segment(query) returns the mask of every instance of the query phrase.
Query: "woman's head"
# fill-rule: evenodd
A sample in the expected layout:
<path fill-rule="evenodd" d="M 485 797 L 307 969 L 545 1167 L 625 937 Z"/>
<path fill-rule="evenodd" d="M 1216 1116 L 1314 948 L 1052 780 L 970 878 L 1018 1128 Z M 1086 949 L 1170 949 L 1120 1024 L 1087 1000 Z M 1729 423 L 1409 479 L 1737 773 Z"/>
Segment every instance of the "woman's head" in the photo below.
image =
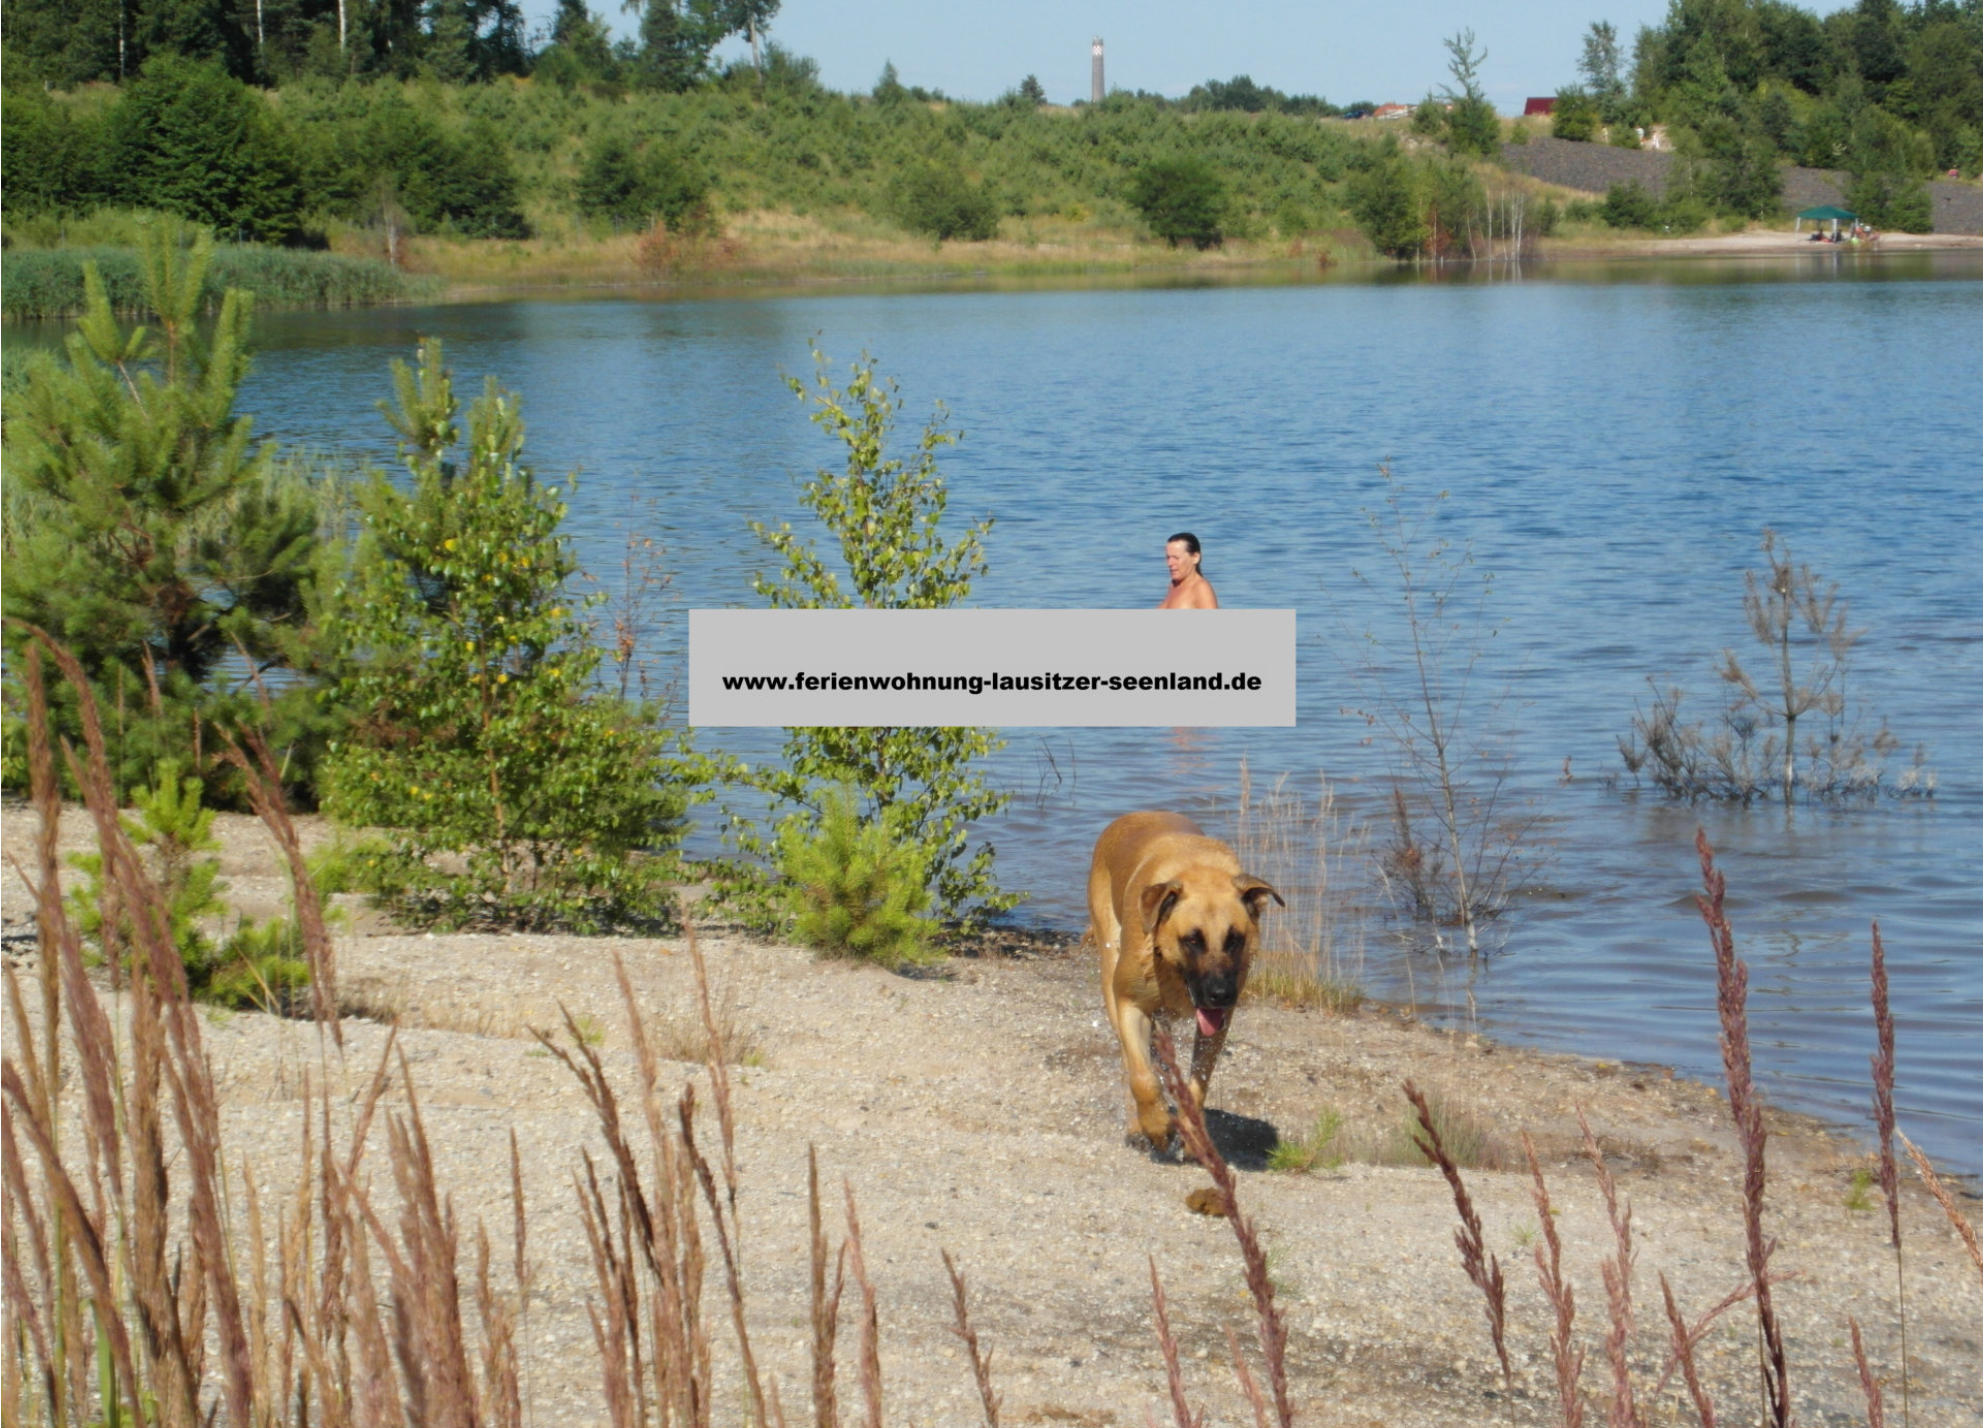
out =
<path fill-rule="evenodd" d="M 1168 538 L 1166 544 L 1166 558 L 1171 577 L 1175 581 L 1192 572 L 1203 575 L 1201 549 L 1199 539 L 1192 532 L 1180 532 Z"/>

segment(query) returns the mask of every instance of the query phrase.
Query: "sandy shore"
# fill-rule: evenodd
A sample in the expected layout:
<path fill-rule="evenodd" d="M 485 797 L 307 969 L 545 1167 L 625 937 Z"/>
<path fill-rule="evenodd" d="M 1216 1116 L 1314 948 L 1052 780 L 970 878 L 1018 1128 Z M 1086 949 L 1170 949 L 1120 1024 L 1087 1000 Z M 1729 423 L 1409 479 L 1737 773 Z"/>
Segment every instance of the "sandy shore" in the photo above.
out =
<path fill-rule="evenodd" d="M 1032 938 L 993 939 L 984 953 L 915 979 L 711 930 L 701 944 L 741 1058 L 733 1071 L 750 1333 L 793 1422 L 807 1421 L 807 1161 L 814 1146 L 838 1216 L 842 1181 L 857 1200 L 878 1305 L 890 1421 L 936 1426 L 980 1421 L 938 1251 L 958 1260 L 1009 1424 L 1139 1424 L 1171 1420 L 1151 1313 L 1151 1261 L 1162 1277 L 1192 1403 L 1219 1425 L 1250 1421 L 1227 1361 L 1227 1331 L 1251 1346 L 1254 1321 L 1230 1227 L 1183 1208 L 1205 1173 L 1125 1146 L 1121 1074 L 1088 956 Z M 1300 1419 L 1310 1425 L 1556 1423 L 1547 1313 L 1532 1258 L 1540 1230 L 1517 1134 L 1536 1137 L 1578 1306 L 1588 1421 L 1601 1419 L 1610 1390 L 1600 1265 L 1613 1240 L 1574 1117 L 1583 1108 L 1631 1210 L 1637 1261 L 1630 1370 L 1649 1423 L 1690 1422 L 1677 1377 L 1653 1393 L 1667 1356 L 1660 1277 L 1692 1316 L 1744 1281 L 1738 1158 L 1721 1098 L 1658 1067 L 1584 1061 L 1431 1030 L 1376 1006 L 1342 1017 L 1253 1004 L 1241 1008 L 1213 1093 L 1214 1133 L 1239 1170 L 1241 1203 L 1268 1244 Z M 601 1136 L 577 1081 L 528 1035 L 571 1010 L 624 1096 L 637 1085 L 614 959 L 623 961 L 650 1032 L 664 1037 L 695 1024 L 694 984 L 683 940 L 411 934 L 360 910 L 338 940 L 342 997 L 372 1014 L 347 1021 L 344 1057 L 325 1053 L 309 1025 L 256 1014 L 214 1015 L 203 1033 L 223 1090 L 231 1163 L 251 1162 L 269 1205 L 292 1180 L 305 1072 L 355 1090 L 371 1075 L 395 1018 L 440 1175 L 470 1243 L 478 1220 L 506 1247 L 508 1136 L 521 1144 L 535 1286 L 525 1348 L 532 1423 L 581 1425 L 605 1421 L 588 1307 L 599 1299 L 573 1192 L 582 1149 L 601 1157 Z M 1865 1422 L 1845 1321 L 1857 1317 L 1895 1414 L 1902 1371 L 1895 1269 L 1878 1192 L 1855 1193 L 1863 1149 L 1801 1117 L 1773 1116 L 1768 1210 L 1798 1413 L 1804 1423 Z M 1267 1170 L 1267 1148 L 1336 1115 L 1342 1143 L 1377 1149 L 1397 1131 L 1407 1077 L 1476 1121 L 1509 1168 L 1470 1170 L 1467 1181 L 1508 1281 L 1513 1387 L 1496 1370 L 1478 1296 L 1458 1262 L 1449 1189 L 1431 1167 L 1326 1159 L 1307 1173 Z M 1915 1425 L 1977 1423 L 1980 1413 L 1979 1279 L 1940 1211 L 1912 1184 L 1903 1190 L 1910 1408 Z M 1701 1359 L 1725 1422 L 1749 1422 L 1755 1407 L 1754 1323 L 1740 1307 L 1708 1335 Z M 263 910 L 283 894 L 277 861 L 253 823 L 223 818 L 224 872 L 239 903 Z M 3 885 L 11 961 L 32 970 L 23 892 L 10 866 Z M 696 1084 L 712 1142 L 707 1071 L 674 1061 L 663 1066 L 664 1092 Z M 708 1311 L 719 1364 L 736 1363 L 714 1266 Z M 843 1326 L 843 1413 L 858 1413 L 852 1315 Z M 17 809 L 5 817 L 6 851 L 25 854 L 35 820 Z M 375 1130 L 374 1193 L 390 1197 L 383 1128 Z M 395 1074 L 387 1105 L 404 1111 L 408 1091 Z M 81 847 L 81 818 L 68 817 L 63 842 Z"/>
<path fill-rule="evenodd" d="M 1978 235 L 1932 233 L 1928 234 L 1882 233 L 1876 244 L 1859 246 L 1812 243 L 1809 233 L 1752 231 L 1725 235 L 1634 239 L 1597 243 L 1572 239 L 1546 241 L 1545 260 L 1663 257 L 1778 257 L 1802 254 L 1872 256 L 1893 253 L 1978 250 L 1984 242 Z"/>

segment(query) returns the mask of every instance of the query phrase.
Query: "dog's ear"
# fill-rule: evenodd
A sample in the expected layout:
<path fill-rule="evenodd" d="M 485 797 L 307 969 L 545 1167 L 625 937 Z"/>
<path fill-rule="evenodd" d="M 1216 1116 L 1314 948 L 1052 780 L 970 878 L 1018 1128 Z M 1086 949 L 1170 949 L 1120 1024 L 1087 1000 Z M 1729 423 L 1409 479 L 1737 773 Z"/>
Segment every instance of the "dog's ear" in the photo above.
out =
<path fill-rule="evenodd" d="M 1141 904 L 1146 935 L 1153 935 L 1172 910 L 1184 890 L 1182 882 L 1173 880 L 1168 882 L 1146 885 L 1141 891 Z"/>
<path fill-rule="evenodd" d="M 1239 894 L 1248 907 L 1251 915 L 1257 922 L 1263 912 L 1268 898 L 1272 898 L 1275 903 L 1285 908 L 1287 903 L 1278 892 L 1264 880 L 1248 875 L 1235 875 L 1234 881 Z"/>

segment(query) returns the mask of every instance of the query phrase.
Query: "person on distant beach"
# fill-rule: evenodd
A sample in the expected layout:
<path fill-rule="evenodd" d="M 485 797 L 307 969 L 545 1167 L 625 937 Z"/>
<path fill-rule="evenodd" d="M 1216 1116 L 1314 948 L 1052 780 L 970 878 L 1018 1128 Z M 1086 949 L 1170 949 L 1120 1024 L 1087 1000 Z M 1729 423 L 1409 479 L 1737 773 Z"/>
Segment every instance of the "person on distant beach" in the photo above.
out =
<path fill-rule="evenodd" d="M 1191 532 L 1180 532 L 1167 539 L 1165 548 L 1166 562 L 1170 577 L 1170 588 L 1159 609 L 1215 609 L 1219 607 L 1216 594 L 1201 570 L 1201 549 L 1199 539 Z"/>

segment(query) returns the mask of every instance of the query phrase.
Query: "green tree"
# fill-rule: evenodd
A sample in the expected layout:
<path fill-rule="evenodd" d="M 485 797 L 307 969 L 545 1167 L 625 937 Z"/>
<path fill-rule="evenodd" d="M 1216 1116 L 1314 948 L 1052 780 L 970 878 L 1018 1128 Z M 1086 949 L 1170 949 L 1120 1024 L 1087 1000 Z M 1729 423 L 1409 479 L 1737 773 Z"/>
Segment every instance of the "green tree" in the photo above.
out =
<path fill-rule="evenodd" d="M 148 785 L 159 761 L 172 757 L 214 790 L 226 790 L 213 726 L 261 718 L 304 787 L 322 722 L 305 687 L 280 682 L 265 714 L 257 708 L 256 688 L 269 671 L 302 667 L 321 511 L 315 492 L 283 481 L 268 447 L 252 444 L 250 419 L 232 410 L 248 361 L 249 295 L 230 290 L 208 332 L 195 324 L 211 246 L 204 236 L 183 250 L 177 228 L 161 225 L 148 238 L 143 256 L 146 295 L 156 324 L 125 331 L 116 321 L 96 266 L 86 267 L 87 309 L 60 358 L 37 356 L 6 401 L 4 562 L 0 576 L 7 615 L 40 626 L 76 654 L 105 713 L 113 777 L 120 791 Z M 52 689 L 58 733 L 80 737 L 74 692 Z M 10 626 L 7 649 L 18 655 L 20 632 Z"/>
<path fill-rule="evenodd" d="M 1759 126 L 1747 126 L 1717 114 L 1707 119 L 1696 129 L 1690 157 L 1695 159 L 1692 188 L 1695 197 L 1715 211 L 1735 214 L 1748 218 L 1760 218 L 1775 211 L 1780 203 L 1781 179 L 1776 160 L 1776 147 Z"/>
<path fill-rule="evenodd" d="M 1449 70 L 1453 83 L 1442 88 L 1449 105 L 1444 119 L 1447 144 L 1457 154 L 1486 157 L 1496 152 L 1499 144 L 1499 122 L 1480 85 L 1479 68 L 1487 59 L 1487 50 L 1477 48 L 1474 33 L 1470 27 L 1443 41 L 1449 55 Z"/>
<path fill-rule="evenodd" d="M 930 944 L 935 927 L 925 915 L 931 900 L 918 850 L 894 839 L 882 821 L 862 822 L 857 795 L 844 784 L 827 791 L 817 828 L 787 827 L 776 854 L 797 941 L 834 956 L 848 956 L 895 965 L 926 963 L 941 955 Z"/>
<path fill-rule="evenodd" d="M 1381 254 L 1402 260 L 1420 255 L 1431 235 L 1417 169 L 1395 144 L 1389 144 L 1354 173 L 1347 184 L 1349 208 L 1361 232 Z"/>
<path fill-rule="evenodd" d="M 1227 188 L 1211 162 L 1192 154 L 1159 159 L 1144 166 L 1132 179 L 1128 195 L 1130 202 L 1142 215 L 1154 234 L 1174 247 L 1186 241 L 1201 251 L 1222 244 L 1228 207 Z"/>
<path fill-rule="evenodd" d="M 1602 117 L 1599 104 L 1588 91 L 1580 87 L 1572 86 L 1558 90 L 1551 117 L 1551 133 L 1555 138 L 1586 143 L 1595 137 Z"/>
<path fill-rule="evenodd" d="M 1870 104 L 1861 109 L 1852 126 L 1848 160 L 1849 176 L 1845 194 L 1847 205 L 1864 220 L 1875 226 L 1922 232 L 1931 230 L 1932 211 L 1928 191 L 1920 176 L 1929 161 L 1928 142 L 1897 119 Z"/>
<path fill-rule="evenodd" d="M 819 470 L 799 498 L 835 538 L 848 583 L 786 524 L 751 523 L 753 532 L 785 562 L 778 574 L 754 578 L 754 590 L 776 608 L 948 608 L 962 603 L 984 568 L 983 539 L 993 524 L 989 517 L 948 542 L 941 528 L 949 491 L 937 467 L 937 453 L 960 437 L 934 423 L 926 426 L 909 461 L 888 452 L 899 401 L 896 383 L 878 378 L 871 357 L 855 362 L 845 389 L 833 384 L 826 355 L 814 348 L 814 382 L 788 379 L 796 395 L 813 406 L 812 420 L 845 448 L 843 471 Z M 782 769 L 756 770 L 748 781 L 771 796 L 783 839 L 817 828 L 835 786 L 849 785 L 860 799 L 863 822 L 879 823 L 890 837 L 917 854 L 941 916 L 967 920 L 1009 909 L 1021 899 L 997 888 L 992 844 L 970 847 L 970 825 L 1003 809 L 1009 796 L 991 789 L 974 766 L 1002 745 L 993 730 L 965 728 L 833 727 L 788 729 Z M 769 853 L 772 846 L 746 827 L 739 839 L 748 850 Z"/>
<path fill-rule="evenodd" d="M 1609 227 L 1622 228 L 1649 229 L 1658 223 L 1658 204 L 1652 195 L 1636 180 L 1611 185 L 1601 206 L 1600 217 Z"/>
<path fill-rule="evenodd" d="M 99 137 L 97 126 L 76 121 L 68 106 L 56 102 L 36 88 L 16 87 L 0 91 L 0 128 L 5 130 L 5 147 L 0 152 L 0 197 L 10 217 L 46 212 L 72 212 L 91 205 L 99 198 L 97 164 Z"/>
<path fill-rule="evenodd" d="M 1583 41 L 1579 66 L 1583 90 L 1597 107 L 1604 123 L 1617 122 L 1626 97 L 1626 88 L 1621 76 L 1621 54 L 1616 29 L 1608 22 L 1600 21 L 1592 24 Z"/>
<path fill-rule="evenodd" d="M 593 929 L 660 916 L 666 904 L 659 861 L 641 854 L 667 848 L 677 835 L 684 801 L 651 711 L 601 693 L 593 683 L 601 656 L 585 613 L 594 602 L 567 591 L 576 564 L 559 529 L 566 511 L 559 489 L 540 485 L 521 461 L 524 433 L 517 398 L 490 381 L 467 415 L 466 441 L 439 342 L 422 343 L 419 370 L 395 363 L 397 410 L 387 410 L 410 480 L 402 487 L 378 474 L 360 500 L 364 526 L 330 623 L 335 674 L 325 697 L 351 714 L 352 727 L 326 761 L 327 808 L 346 822 L 391 830 L 390 887 L 409 908 L 443 922 Z M 435 867 L 436 858 L 454 859 L 464 870 L 453 876 Z"/>
<path fill-rule="evenodd" d="M 298 169 L 289 139 L 261 99 L 217 65 L 165 55 L 151 61 L 119 100 L 107 123 L 104 165 L 114 198 L 128 205 L 161 209 L 252 241 L 283 242 L 298 229 L 301 194 Z"/>
<path fill-rule="evenodd" d="M 1044 89 L 1035 75 L 1029 73 L 1023 80 L 1017 90 L 1019 98 L 1026 104 L 1036 107 L 1047 103 L 1047 96 Z"/>
<path fill-rule="evenodd" d="M 891 205 L 897 218 L 910 230 L 927 234 L 937 240 L 958 239 L 981 242 L 996 236 L 999 215 L 997 204 L 981 184 L 974 183 L 959 171 L 956 162 L 926 161 L 909 165 L 891 187 Z"/>

